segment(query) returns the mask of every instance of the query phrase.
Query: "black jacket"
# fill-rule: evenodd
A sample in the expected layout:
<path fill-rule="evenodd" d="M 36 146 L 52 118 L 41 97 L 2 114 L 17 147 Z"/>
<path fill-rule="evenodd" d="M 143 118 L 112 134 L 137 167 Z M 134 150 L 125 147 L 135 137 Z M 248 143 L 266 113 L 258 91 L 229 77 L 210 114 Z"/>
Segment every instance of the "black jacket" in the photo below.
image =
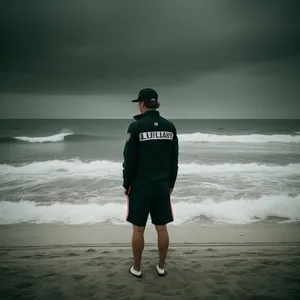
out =
<path fill-rule="evenodd" d="M 124 160 L 123 165 L 123 186 L 126 190 L 133 184 L 137 184 L 141 186 L 156 185 L 167 185 L 171 188 L 174 188 L 175 183 L 178 171 L 178 140 L 175 126 L 169 121 L 160 116 L 159 112 L 155 110 L 149 110 L 142 114 L 133 117 L 136 121 L 130 124 L 127 131 L 127 138 L 123 153 Z"/>

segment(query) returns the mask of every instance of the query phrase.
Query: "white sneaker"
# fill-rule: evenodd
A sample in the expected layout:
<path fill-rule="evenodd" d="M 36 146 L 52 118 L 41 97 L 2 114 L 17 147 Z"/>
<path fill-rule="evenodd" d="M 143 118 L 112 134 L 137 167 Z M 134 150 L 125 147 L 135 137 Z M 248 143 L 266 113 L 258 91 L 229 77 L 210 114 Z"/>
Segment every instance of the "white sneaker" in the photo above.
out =
<path fill-rule="evenodd" d="M 158 263 L 156 266 L 156 270 L 159 276 L 164 276 L 165 274 L 165 270 L 160 268 Z"/>
<path fill-rule="evenodd" d="M 140 269 L 140 271 L 135 270 L 134 267 L 135 266 L 131 266 L 129 270 L 129 273 L 136 277 L 141 278 L 142 277 L 142 273 Z"/>

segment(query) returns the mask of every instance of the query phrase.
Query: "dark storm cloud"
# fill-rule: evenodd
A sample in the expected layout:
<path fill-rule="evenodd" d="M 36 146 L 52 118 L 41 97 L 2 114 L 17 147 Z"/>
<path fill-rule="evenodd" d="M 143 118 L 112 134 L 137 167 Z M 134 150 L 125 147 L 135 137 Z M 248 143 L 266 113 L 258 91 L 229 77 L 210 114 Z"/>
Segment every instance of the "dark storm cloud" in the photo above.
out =
<path fill-rule="evenodd" d="M 12 92 L 97 93 L 110 90 L 116 92 L 147 84 L 164 85 L 187 81 L 207 73 L 254 63 L 264 63 L 291 58 L 300 54 L 300 36 L 299 7 L 298 1 L 254 0 L 250 1 L 230 0 L 185 0 L 143 1 L 139 0 L 123 1 L 32 1 L 2 1 L 0 9 L 1 40 L 0 57 L 0 92 Z"/>

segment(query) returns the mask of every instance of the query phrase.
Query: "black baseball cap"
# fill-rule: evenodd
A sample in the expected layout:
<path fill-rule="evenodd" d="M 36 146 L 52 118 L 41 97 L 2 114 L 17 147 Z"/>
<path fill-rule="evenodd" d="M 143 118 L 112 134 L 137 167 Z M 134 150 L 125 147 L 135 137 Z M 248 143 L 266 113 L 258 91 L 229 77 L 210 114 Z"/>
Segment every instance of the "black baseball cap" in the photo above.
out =
<path fill-rule="evenodd" d="M 145 88 L 141 90 L 140 91 L 138 95 L 137 99 L 131 100 L 131 102 L 138 102 L 146 100 L 153 101 L 157 102 L 158 100 L 158 93 L 154 90 L 150 88 Z"/>

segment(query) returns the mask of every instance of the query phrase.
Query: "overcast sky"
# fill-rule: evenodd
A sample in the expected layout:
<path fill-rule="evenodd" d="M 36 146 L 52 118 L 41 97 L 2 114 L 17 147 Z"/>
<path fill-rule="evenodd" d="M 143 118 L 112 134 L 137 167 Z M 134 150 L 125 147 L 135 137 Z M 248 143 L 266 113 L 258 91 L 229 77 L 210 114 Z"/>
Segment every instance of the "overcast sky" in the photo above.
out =
<path fill-rule="evenodd" d="M 129 101 L 135 98 L 142 87 L 151 87 L 157 90 L 161 104 L 161 111 L 166 117 L 177 118 L 300 118 L 300 22 L 299 18 L 300 0 L 145 0 L 58 1 L 4 0 L 0 4 L 0 117 L 49 118 L 131 118 L 137 111 L 137 107 Z"/>

